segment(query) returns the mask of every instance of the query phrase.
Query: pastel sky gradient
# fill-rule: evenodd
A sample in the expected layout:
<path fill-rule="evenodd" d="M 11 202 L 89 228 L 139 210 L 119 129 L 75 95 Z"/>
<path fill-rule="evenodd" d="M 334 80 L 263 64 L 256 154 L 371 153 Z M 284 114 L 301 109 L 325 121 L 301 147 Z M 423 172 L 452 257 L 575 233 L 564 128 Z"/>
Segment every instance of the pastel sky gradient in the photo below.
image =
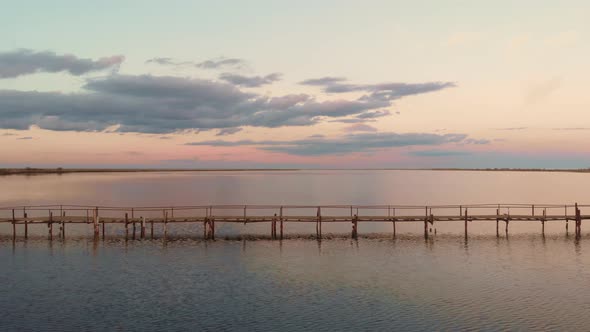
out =
<path fill-rule="evenodd" d="M 128 167 L 219 168 L 306 167 L 320 168 L 477 167 L 590 168 L 590 26 L 588 1 L 381 1 L 377 0 L 355 1 L 102 1 L 91 2 L 73 1 L 27 1 L 3 3 L 0 18 L 0 167 Z"/>

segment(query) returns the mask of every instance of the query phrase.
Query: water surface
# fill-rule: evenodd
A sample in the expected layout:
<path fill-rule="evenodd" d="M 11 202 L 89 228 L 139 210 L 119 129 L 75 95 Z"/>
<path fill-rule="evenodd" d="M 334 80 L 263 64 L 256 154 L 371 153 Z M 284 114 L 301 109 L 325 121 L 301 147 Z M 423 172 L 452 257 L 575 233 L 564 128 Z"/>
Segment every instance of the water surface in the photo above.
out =
<path fill-rule="evenodd" d="M 314 233 L 314 225 L 287 225 L 291 239 L 280 241 L 267 240 L 268 227 L 229 225 L 219 231 L 233 240 L 201 241 L 198 226 L 173 225 L 171 240 L 122 241 L 118 228 L 109 228 L 107 239 L 93 242 L 85 225 L 73 230 L 67 240 L 46 241 L 46 230 L 41 225 L 32 239 L 11 241 L 9 228 L 4 228 L 0 248 L 0 318 L 5 330 L 299 330 L 303 329 L 324 330 L 585 330 L 589 324 L 590 273 L 586 231 L 580 241 L 565 233 L 564 222 L 548 224 L 545 238 L 541 235 L 539 223 L 513 223 L 510 235 L 495 238 L 495 223 L 471 223 L 468 241 L 462 236 L 463 224 L 437 223 L 437 234 L 424 241 L 420 225 L 399 225 L 397 238 L 393 240 L 390 225 L 370 224 L 360 226 L 361 239 L 349 240 L 349 225 L 323 226 L 332 239 L 319 242 L 305 236 Z M 284 172 L 249 172 L 80 174 L 0 177 L 0 205 L 46 204 L 143 205 L 224 204 L 374 204 L 559 203 L 583 202 L 590 180 L 589 174 L 551 173 L 389 171 L 292 171 Z M 234 240 L 252 234 L 251 240 Z"/>

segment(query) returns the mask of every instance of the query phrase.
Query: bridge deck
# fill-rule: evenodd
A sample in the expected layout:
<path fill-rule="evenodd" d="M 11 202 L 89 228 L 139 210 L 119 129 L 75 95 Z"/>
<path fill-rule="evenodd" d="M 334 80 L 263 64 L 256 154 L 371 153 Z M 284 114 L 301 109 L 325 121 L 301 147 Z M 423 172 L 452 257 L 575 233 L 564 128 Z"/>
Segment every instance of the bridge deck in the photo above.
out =
<path fill-rule="evenodd" d="M 178 223 L 202 223 L 204 227 L 203 237 L 207 239 L 215 239 L 215 223 L 271 223 L 271 238 L 277 238 L 277 224 L 280 225 L 280 238 L 282 238 L 284 223 L 316 223 L 316 237 L 321 238 L 322 223 L 352 223 L 352 237 L 357 237 L 358 223 L 377 222 L 390 222 L 395 236 L 395 223 L 420 222 L 424 223 L 424 236 L 428 238 L 428 227 L 436 222 L 452 221 L 465 223 L 465 237 L 468 233 L 468 222 L 479 221 L 505 221 L 507 233 L 509 223 L 515 221 L 534 221 L 542 223 L 544 233 L 544 223 L 551 221 L 567 221 L 575 221 L 576 235 L 580 236 L 582 220 L 590 220 L 590 215 L 582 215 L 580 209 L 589 205 L 575 205 L 480 204 L 475 205 L 404 206 L 388 205 L 371 206 L 353 205 L 349 206 L 343 205 L 320 206 L 236 205 L 156 207 L 100 207 L 65 205 L 30 206 L 0 208 L 0 223 L 8 223 L 13 225 L 13 238 L 16 238 L 16 226 L 24 225 L 24 237 L 28 237 L 28 227 L 37 224 L 46 224 L 49 229 L 49 238 L 53 239 L 53 225 L 59 225 L 60 236 L 65 237 L 66 224 L 93 224 L 95 237 L 99 236 L 101 226 L 104 238 L 106 224 L 124 224 L 127 238 L 129 225 L 133 225 L 133 239 L 137 223 L 141 228 L 141 238 L 145 237 L 145 229 L 148 224 L 153 228 L 153 224 L 164 224 L 164 234 L 167 235 L 167 224 Z M 496 230 L 498 234 L 498 224 Z"/>

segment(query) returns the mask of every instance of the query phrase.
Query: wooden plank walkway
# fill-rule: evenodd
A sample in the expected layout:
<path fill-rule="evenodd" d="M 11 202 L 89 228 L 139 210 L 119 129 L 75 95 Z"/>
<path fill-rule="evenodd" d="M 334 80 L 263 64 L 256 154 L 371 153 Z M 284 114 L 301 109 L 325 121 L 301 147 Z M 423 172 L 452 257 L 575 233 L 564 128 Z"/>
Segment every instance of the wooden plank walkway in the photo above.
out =
<path fill-rule="evenodd" d="M 125 207 L 91 206 L 73 205 L 47 205 L 6 207 L 0 208 L 0 223 L 12 224 L 13 240 L 18 236 L 17 227 L 22 229 L 23 238 L 28 238 L 28 227 L 38 225 L 47 225 L 49 240 L 54 238 L 53 226 L 59 227 L 57 236 L 65 238 L 67 224 L 87 224 L 92 226 L 95 238 L 105 237 L 105 229 L 107 224 L 120 224 L 125 226 L 125 239 L 144 239 L 149 226 L 150 238 L 154 238 L 154 224 L 163 224 L 165 239 L 168 235 L 167 224 L 182 223 L 201 223 L 203 227 L 203 238 L 215 240 L 215 223 L 270 223 L 270 234 L 272 239 L 283 239 L 285 224 L 290 223 L 316 223 L 316 238 L 322 239 L 322 223 L 351 223 L 351 237 L 357 238 L 359 223 L 376 222 L 391 222 L 393 235 L 396 236 L 396 224 L 411 222 L 424 223 L 424 237 L 428 239 L 428 227 L 436 222 L 464 222 L 465 236 L 468 237 L 468 223 L 475 221 L 496 221 L 496 235 L 499 236 L 499 223 L 504 222 L 506 235 L 511 221 L 533 221 L 541 223 L 543 235 L 546 221 L 565 221 L 567 232 L 570 220 L 575 222 L 575 236 L 580 238 L 582 221 L 590 219 L 590 215 L 582 215 L 581 208 L 590 209 L 590 205 L 575 205 L 540 204 L 484 204 L 416 206 L 402 205 L 332 205 L 314 206 L 292 205 L 218 205 L 194 206 Z"/>

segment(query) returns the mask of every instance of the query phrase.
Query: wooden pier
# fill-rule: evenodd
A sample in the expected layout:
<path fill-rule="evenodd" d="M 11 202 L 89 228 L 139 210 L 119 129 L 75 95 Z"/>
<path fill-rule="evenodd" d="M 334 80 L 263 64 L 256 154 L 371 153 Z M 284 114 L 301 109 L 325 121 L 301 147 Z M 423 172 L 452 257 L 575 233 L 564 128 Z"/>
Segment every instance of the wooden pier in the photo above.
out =
<path fill-rule="evenodd" d="M 332 205 L 314 206 L 292 205 L 219 205 L 195 206 L 129 207 L 86 206 L 78 205 L 47 205 L 6 207 L 0 208 L 0 224 L 11 224 L 13 241 L 20 236 L 28 239 L 30 226 L 46 226 L 49 240 L 66 238 L 66 226 L 72 224 L 86 224 L 93 228 L 94 239 L 105 238 L 107 225 L 119 224 L 124 226 L 126 240 L 147 239 L 149 228 L 149 238 L 154 239 L 154 224 L 159 225 L 163 231 L 163 238 L 167 239 L 169 224 L 182 223 L 197 223 L 203 225 L 202 238 L 206 240 L 215 240 L 216 223 L 239 223 L 244 225 L 254 223 L 266 223 L 270 225 L 270 239 L 283 239 L 286 225 L 293 223 L 315 223 L 315 235 L 317 239 L 322 239 L 322 224 L 351 223 L 351 238 L 357 238 L 363 223 L 391 223 L 393 237 L 397 234 L 396 223 L 424 223 L 424 238 L 429 239 L 429 229 L 437 222 L 464 222 L 464 236 L 469 237 L 469 223 L 476 221 L 496 221 L 496 235 L 500 236 L 500 222 L 504 223 L 504 232 L 508 234 L 510 222 L 539 222 L 544 235 L 546 222 L 564 221 L 567 233 L 570 221 L 574 222 L 576 238 L 580 238 L 582 221 L 590 219 L 590 215 L 583 215 L 581 209 L 590 210 L 590 205 L 576 205 L 540 204 L 483 204 L 461 205 L 406 206 L 398 205 Z"/>

